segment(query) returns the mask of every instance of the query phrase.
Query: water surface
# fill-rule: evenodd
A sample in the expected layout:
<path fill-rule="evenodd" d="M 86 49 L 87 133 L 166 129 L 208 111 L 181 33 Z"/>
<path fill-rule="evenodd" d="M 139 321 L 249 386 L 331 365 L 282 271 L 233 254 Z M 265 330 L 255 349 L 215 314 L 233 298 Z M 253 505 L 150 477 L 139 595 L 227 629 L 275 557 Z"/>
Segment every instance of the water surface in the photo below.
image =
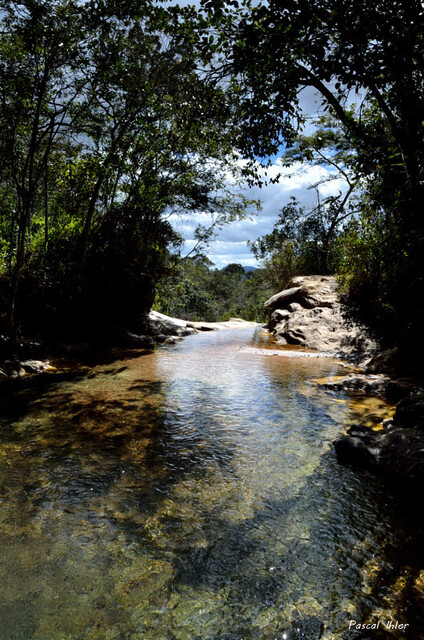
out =
<path fill-rule="evenodd" d="M 22 383 L 3 401 L 0 431 L 0 640 L 233 640 L 395 638 L 423 638 L 424 564 L 418 529 L 403 516 L 396 497 L 372 475 L 337 465 L 331 442 L 351 424 L 360 421 L 375 424 L 389 409 L 381 400 L 325 391 L 314 380 L 345 371 L 335 359 L 283 358 L 256 352 L 245 345 L 266 347 L 266 338 L 256 329 L 239 329 L 197 334 L 176 345 L 162 347 L 131 358 L 122 356 L 107 363 Z M 409 631 L 357 632 L 347 630 L 351 619 L 363 622 L 391 620 L 410 624 Z"/>

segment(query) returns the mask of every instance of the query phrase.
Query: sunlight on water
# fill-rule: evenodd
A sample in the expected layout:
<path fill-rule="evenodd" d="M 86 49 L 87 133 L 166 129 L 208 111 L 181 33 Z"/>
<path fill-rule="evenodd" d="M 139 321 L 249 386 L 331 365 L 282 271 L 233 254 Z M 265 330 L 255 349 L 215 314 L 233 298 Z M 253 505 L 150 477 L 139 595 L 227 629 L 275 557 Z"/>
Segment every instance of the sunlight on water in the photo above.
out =
<path fill-rule="evenodd" d="M 391 411 L 381 399 L 324 390 L 315 380 L 344 373 L 341 365 L 332 359 L 286 358 L 263 354 L 267 338 L 257 330 L 241 329 L 194 335 L 178 344 L 130 358 L 114 358 L 89 370 L 82 368 L 20 384 L 3 402 L 0 438 L 0 577 L 1 583 L 0 640 L 263 640 L 303 638 L 332 640 L 366 638 L 348 631 L 350 619 L 369 623 L 381 617 L 411 623 L 411 634 L 397 631 L 376 637 L 422 638 L 422 607 L 424 596 L 424 563 L 417 532 L 399 519 L 396 498 L 373 476 L 337 465 L 331 441 L 357 421 L 374 426 Z M 261 352 L 239 346 L 261 346 Z"/>

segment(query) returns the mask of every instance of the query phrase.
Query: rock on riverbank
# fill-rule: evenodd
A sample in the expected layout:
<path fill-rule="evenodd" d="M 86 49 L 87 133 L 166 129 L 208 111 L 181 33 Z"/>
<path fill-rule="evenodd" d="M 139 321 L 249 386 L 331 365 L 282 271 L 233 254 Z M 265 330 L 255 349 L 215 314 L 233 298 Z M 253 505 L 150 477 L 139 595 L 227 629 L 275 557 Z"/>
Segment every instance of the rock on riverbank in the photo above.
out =
<path fill-rule="evenodd" d="M 325 383 L 326 389 L 383 394 L 390 400 L 398 403 L 393 418 L 383 421 L 383 431 L 374 431 L 368 427 L 360 425 L 349 428 L 348 433 L 334 442 L 339 462 L 371 469 L 386 477 L 412 485 L 424 484 L 424 389 L 413 379 L 393 379 L 393 370 L 388 364 L 390 360 L 388 352 L 382 353 L 378 342 L 367 327 L 355 320 L 339 294 L 336 279 L 331 276 L 305 276 L 291 279 L 286 288 L 269 299 L 265 304 L 270 314 L 269 329 L 278 343 L 298 345 L 324 352 L 330 352 L 354 361 L 361 366 L 362 371 Z"/>
<path fill-rule="evenodd" d="M 242 328 L 256 325 L 256 323 L 243 320 L 239 318 L 231 318 L 227 321 L 217 322 L 203 322 L 189 321 L 173 318 L 156 311 L 151 311 L 148 317 L 148 322 L 149 332 L 157 342 L 171 343 L 179 340 L 188 335 L 202 331 L 206 331 L 217 330 L 227 328 Z"/>
<path fill-rule="evenodd" d="M 415 380 L 408 378 L 392 379 L 383 374 L 372 374 L 354 373 L 323 384 L 328 390 L 344 390 L 384 395 L 390 402 L 397 402 L 394 417 L 382 421 L 383 430 L 375 431 L 364 425 L 356 425 L 349 428 L 346 434 L 334 442 L 336 453 L 340 463 L 368 469 L 378 473 L 388 479 L 396 481 L 400 487 L 415 488 L 424 486 L 424 388 Z"/>
<path fill-rule="evenodd" d="M 392 419 L 383 421 L 383 431 L 377 432 L 360 425 L 351 427 L 345 435 L 334 442 L 338 458 L 341 463 L 371 469 L 389 478 L 421 488 L 424 484 L 424 392 L 422 388 L 417 387 L 397 404 L 396 411 Z"/>
<path fill-rule="evenodd" d="M 292 277 L 286 289 L 271 297 L 264 305 L 270 312 L 269 329 L 279 344 L 299 345 L 307 348 L 334 353 L 336 355 L 362 360 L 372 357 L 378 350 L 378 342 L 372 337 L 369 329 L 352 318 L 349 308 L 342 302 L 335 276 L 313 276 Z"/>

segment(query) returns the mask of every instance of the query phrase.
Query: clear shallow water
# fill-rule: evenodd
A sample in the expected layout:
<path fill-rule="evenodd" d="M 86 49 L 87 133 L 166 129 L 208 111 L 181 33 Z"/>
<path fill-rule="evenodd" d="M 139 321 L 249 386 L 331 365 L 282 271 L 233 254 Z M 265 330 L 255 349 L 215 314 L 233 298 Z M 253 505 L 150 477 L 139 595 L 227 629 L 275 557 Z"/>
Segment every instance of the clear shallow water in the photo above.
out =
<path fill-rule="evenodd" d="M 373 476 L 341 467 L 336 462 L 331 443 L 350 423 L 376 421 L 389 409 L 380 400 L 323 391 L 313 380 L 344 371 L 333 359 L 285 358 L 260 354 L 240 346 L 267 346 L 257 329 L 241 329 L 199 334 L 153 352 L 26 383 L 3 401 L 0 440 L 0 640 L 233 640 L 395 638 L 424 638 L 424 564 L 418 530 L 401 518 L 396 498 Z M 410 624 L 408 632 L 348 632 L 351 619 L 363 622 L 394 620 Z"/>

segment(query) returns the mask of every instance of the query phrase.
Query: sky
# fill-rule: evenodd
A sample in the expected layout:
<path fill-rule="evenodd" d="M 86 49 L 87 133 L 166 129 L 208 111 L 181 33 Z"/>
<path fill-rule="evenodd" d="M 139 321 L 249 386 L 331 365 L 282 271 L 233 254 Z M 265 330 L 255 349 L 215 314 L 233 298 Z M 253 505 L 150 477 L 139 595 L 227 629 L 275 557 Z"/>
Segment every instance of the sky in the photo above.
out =
<path fill-rule="evenodd" d="M 278 165 L 278 157 L 268 170 L 270 175 L 283 174 L 279 182 L 261 188 L 255 187 L 244 190 L 244 195 L 251 199 L 262 200 L 262 211 L 253 218 L 227 225 L 209 245 L 209 250 L 204 253 L 219 269 L 233 262 L 248 266 L 260 266 L 249 249 L 247 241 L 254 241 L 260 236 L 271 232 L 279 212 L 289 201 L 292 196 L 296 198 L 301 206 L 307 208 L 316 204 L 316 192 L 311 187 L 321 179 L 330 176 L 331 170 L 309 165 L 300 166 L 299 164 L 288 169 Z M 194 231 L 199 222 L 206 223 L 201 215 L 197 216 L 175 216 L 170 220 L 176 230 L 184 239 L 183 256 L 195 246 Z M 312 122 L 319 114 L 321 107 L 320 99 L 312 88 L 305 88 L 299 94 L 299 103 L 306 122 Z M 320 187 L 320 194 L 324 196 L 337 195 L 344 186 L 339 180 L 331 180 Z M 169 4 L 189 5 L 200 6 L 200 0 L 167 0 Z M 307 124 L 302 132 L 307 135 L 311 132 L 312 126 Z M 351 95 L 347 102 L 355 102 L 358 98 Z"/>
<path fill-rule="evenodd" d="M 258 199 L 262 201 L 262 211 L 248 219 L 231 223 L 223 228 L 218 235 L 210 244 L 209 249 L 205 253 L 218 269 L 230 263 L 239 263 L 245 266 L 259 266 L 247 244 L 248 240 L 252 241 L 263 235 L 271 232 L 279 212 L 284 205 L 294 196 L 302 206 L 307 208 L 316 205 L 316 191 L 310 187 L 330 176 L 330 172 L 323 167 L 297 163 L 289 168 L 283 168 L 276 161 L 268 170 L 268 175 L 283 174 L 278 183 L 269 185 L 263 188 L 255 187 L 243 191 L 244 195 L 253 199 Z M 199 222 L 206 225 L 208 218 L 204 214 L 192 215 L 176 215 L 172 220 L 174 228 L 185 238 L 184 247 L 182 251 L 183 256 L 191 250 L 196 242 L 194 238 L 194 231 Z M 336 178 L 321 185 L 319 190 L 322 196 L 337 195 L 343 188 L 343 183 Z"/>
<path fill-rule="evenodd" d="M 260 236 L 271 232 L 280 210 L 294 197 L 298 200 L 300 205 L 306 208 L 316 205 L 316 192 L 311 187 L 332 174 L 327 168 L 298 163 L 289 168 L 281 167 L 278 157 L 267 170 L 268 177 L 283 174 L 278 183 L 262 187 L 245 188 L 242 193 L 250 199 L 262 201 L 262 210 L 250 219 L 234 222 L 224 227 L 210 244 L 206 254 L 218 269 L 232 263 L 239 263 L 245 266 L 259 266 L 246 241 L 254 241 Z M 195 246 L 194 231 L 199 223 L 206 224 L 207 220 L 203 214 L 177 215 L 170 220 L 176 230 L 185 240 L 182 255 L 186 254 Z M 300 95 L 300 101 L 303 113 L 311 119 L 318 115 L 320 104 L 313 91 L 306 88 Z M 332 180 L 319 186 L 321 196 L 337 195 L 344 186 L 339 180 Z M 309 134 L 307 128 L 303 132 Z"/>

